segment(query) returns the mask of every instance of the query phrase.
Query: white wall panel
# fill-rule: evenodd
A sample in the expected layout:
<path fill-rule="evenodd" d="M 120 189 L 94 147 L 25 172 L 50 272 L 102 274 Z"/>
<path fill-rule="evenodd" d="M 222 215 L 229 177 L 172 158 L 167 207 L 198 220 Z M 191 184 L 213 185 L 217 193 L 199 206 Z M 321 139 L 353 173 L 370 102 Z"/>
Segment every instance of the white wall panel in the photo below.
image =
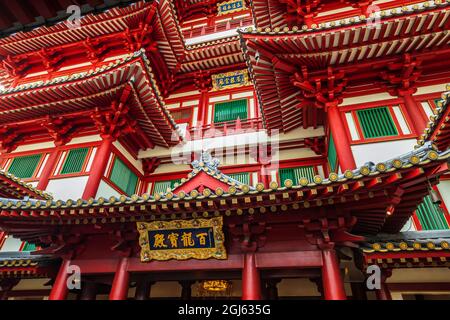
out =
<path fill-rule="evenodd" d="M 382 162 L 392 159 L 398 156 L 411 151 L 414 150 L 414 146 L 417 140 L 414 139 L 408 139 L 404 140 L 391 141 L 376 143 L 372 143 L 357 145 L 353 145 L 351 148 L 353 152 L 354 157 L 357 167 L 361 166 L 370 161 L 375 163 Z"/>
<path fill-rule="evenodd" d="M 403 114 L 401 110 L 398 106 L 396 106 L 392 108 L 397 119 L 403 134 L 410 134 L 411 132 L 408 126 Z"/>
<path fill-rule="evenodd" d="M 347 112 L 349 113 L 345 113 L 345 115 L 351 136 L 352 140 L 358 140 L 360 139 L 359 134 L 357 130 L 356 125 L 351 112 Z"/>
<path fill-rule="evenodd" d="M 48 185 L 46 191 L 52 194 L 55 199 L 60 199 L 64 200 L 71 199 L 75 200 L 80 199 L 82 195 L 86 185 L 89 176 L 82 176 L 80 177 L 74 177 L 62 179 L 56 179 L 50 180 Z"/>
<path fill-rule="evenodd" d="M 100 183 L 99 188 L 96 195 L 96 198 L 103 197 L 107 199 L 112 196 L 120 197 L 118 196 L 122 195 L 118 192 L 108 184 L 102 180 Z"/>
<path fill-rule="evenodd" d="M 450 206 L 450 181 L 448 180 L 442 180 L 437 186 L 438 189 L 441 195 L 443 201 L 445 205 L 449 210 Z"/>
<path fill-rule="evenodd" d="M 0 252 L 5 252 L 10 251 L 8 252 L 15 251 L 19 251 L 22 241 L 18 239 L 11 236 L 8 236 L 3 245 L 0 249 Z"/>

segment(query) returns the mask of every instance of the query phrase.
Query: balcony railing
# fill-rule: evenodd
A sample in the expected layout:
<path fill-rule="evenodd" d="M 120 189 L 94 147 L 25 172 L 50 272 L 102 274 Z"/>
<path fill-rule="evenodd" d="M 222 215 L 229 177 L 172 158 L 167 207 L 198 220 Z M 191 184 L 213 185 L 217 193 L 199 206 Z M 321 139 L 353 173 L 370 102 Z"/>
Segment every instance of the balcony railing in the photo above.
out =
<path fill-rule="evenodd" d="M 263 123 L 262 118 L 251 118 L 253 119 L 239 120 L 241 119 L 230 121 L 217 123 L 213 123 L 201 126 L 190 127 L 189 132 L 192 140 L 203 138 L 210 138 L 218 136 L 225 136 L 231 134 L 237 134 L 245 132 L 246 130 L 250 130 L 257 131 L 263 129 Z"/>
<path fill-rule="evenodd" d="M 223 22 L 218 23 L 213 26 L 207 26 L 195 27 L 191 29 L 184 30 L 182 35 L 186 38 L 191 38 L 224 31 L 235 29 L 241 27 L 249 26 L 253 24 L 252 17 L 247 17 L 240 19 L 230 20 Z"/>

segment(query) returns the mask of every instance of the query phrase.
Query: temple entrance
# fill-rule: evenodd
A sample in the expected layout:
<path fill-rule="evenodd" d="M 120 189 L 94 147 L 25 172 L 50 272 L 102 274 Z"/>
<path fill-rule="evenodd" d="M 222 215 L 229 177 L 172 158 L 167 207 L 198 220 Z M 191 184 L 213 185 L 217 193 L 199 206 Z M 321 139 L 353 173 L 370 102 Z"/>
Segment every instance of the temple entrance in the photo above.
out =
<path fill-rule="evenodd" d="M 220 299 L 220 300 L 237 299 L 241 299 L 243 294 L 242 287 L 243 283 L 241 270 L 234 270 L 230 271 L 206 271 L 188 272 L 140 273 L 132 274 L 130 282 L 130 286 L 127 298 L 140 300 L 153 299 L 209 300 Z M 316 268 L 310 269 L 263 270 L 260 272 L 261 294 L 261 298 L 268 300 L 288 299 L 311 300 L 322 300 L 321 277 L 320 269 Z"/>
<path fill-rule="evenodd" d="M 160 273 L 146 272 L 132 274 L 130 283 L 133 288 L 130 289 L 129 296 L 133 297 L 138 300 L 155 299 L 167 299 L 196 300 L 201 299 L 205 300 L 214 299 L 240 299 L 241 295 L 241 270 L 228 270 L 226 271 L 209 271 L 177 272 L 164 272 Z M 150 285 L 150 289 L 146 286 Z"/>

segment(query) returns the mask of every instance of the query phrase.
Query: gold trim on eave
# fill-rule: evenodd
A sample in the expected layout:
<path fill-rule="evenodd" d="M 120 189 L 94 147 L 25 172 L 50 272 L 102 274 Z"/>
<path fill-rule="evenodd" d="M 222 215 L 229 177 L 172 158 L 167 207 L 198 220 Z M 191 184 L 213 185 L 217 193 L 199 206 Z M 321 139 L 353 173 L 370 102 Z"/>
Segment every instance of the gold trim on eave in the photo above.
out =
<path fill-rule="evenodd" d="M 211 258 L 220 259 L 227 259 L 227 255 L 224 243 L 225 237 L 222 229 L 223 225 L 223 217 L 216 217 L 211 219 L 176 220 L 172 221 L 137 222 L 137 229 L 140 235 L 139 240 L 139 244 L 141 247 L 141 262 L 148 262 L 152 260 L 164 261 L 172 259 L 179 260 L 196 259 L 203 260 Z M 206 228 L 213 228 L 214 243 L 214 247 L 208 248 L 191 248 L 175 249 L 151 250 L 148 236 L 149 231 L 194 228 Z"/>

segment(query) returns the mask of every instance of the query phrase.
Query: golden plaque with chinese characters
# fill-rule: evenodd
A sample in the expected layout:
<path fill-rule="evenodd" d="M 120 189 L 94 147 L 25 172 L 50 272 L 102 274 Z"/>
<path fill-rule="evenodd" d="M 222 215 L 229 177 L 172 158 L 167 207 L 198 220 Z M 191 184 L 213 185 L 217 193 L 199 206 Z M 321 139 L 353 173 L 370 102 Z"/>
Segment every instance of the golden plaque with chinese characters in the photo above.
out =
<path fill-rule="evenodd" d="M 144 222 L 137 222 L 137 228 L 140 234 L 139 243 L 141 247 L 141 262 L 147 262 L 153 260 L 163 261 L 173 259 L 177 260 L 196 259 L 206 259 L 210 258 L 221 259 L 227 259 L 226 251 L 224 246 L 223 221 L 223 217 L 216 217 L 211 219 L 201 219 L 166 221 Z"/>

